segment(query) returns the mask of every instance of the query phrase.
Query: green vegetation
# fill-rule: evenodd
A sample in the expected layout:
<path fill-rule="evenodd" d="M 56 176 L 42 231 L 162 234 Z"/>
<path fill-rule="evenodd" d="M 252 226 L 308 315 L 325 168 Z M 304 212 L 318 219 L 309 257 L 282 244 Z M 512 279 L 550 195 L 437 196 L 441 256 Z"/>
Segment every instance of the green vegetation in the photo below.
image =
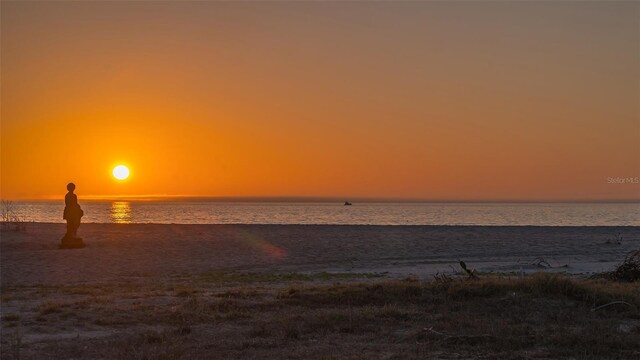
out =
<path fill-rule="evenodd" d="M 605 277 L 615 281 L 619 281 L 636 282 L 640 281 L 640 250 L 636 250 L 628 253 L 624 260 L 614 271 L 604 274 Z"/>

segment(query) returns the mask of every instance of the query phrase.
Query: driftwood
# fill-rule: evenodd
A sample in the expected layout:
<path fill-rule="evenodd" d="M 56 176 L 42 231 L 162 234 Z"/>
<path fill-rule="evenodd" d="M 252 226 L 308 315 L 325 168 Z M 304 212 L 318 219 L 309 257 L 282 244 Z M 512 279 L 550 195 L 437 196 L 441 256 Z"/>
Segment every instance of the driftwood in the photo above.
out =
<path fill-rule="evenodd" d="M 591 309 L 591 311 L 596 311 L 607 307 L 613 305 L 622 304 L 620 305 L 625 305 L 629 306 L 634 307 L 633 305 L 624 301 L 614 301 Z"/>

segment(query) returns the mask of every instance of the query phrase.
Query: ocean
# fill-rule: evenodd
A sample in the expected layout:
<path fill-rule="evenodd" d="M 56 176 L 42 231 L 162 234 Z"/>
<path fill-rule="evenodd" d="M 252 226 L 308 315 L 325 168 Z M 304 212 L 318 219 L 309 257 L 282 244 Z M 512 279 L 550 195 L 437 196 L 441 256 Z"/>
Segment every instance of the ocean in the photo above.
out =
<path fill-rule="evenodd" d="M 523 225 L 546 226 L 640 226 L 640 203 L 372 203 L 364 202 L 346 206 L 341 203 L 318 202 L 312 203 L 290 202 L 219 202 L 205 201 L 199 202 L 177 201 L 79 201 L 85 213 L 82 223 L 149 223 L 172 224 L 331 224 L 354 225 Z M 33 222 L 58 223 L 63 222 L 62 216 L 64 205 L 62 201 L 52 202 L 13 202 L 14 212 L 26 221 Z"/>

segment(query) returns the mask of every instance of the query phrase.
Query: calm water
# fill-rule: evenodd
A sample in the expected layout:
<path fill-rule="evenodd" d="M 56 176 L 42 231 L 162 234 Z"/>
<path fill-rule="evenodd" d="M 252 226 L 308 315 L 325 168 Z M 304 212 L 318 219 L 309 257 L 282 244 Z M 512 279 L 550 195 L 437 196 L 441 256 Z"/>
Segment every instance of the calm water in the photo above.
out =
<path fill-rule="evenodd" d="M 212 224 L 240 223 L 249 224 L 363 224 L 396 225 L 542 225 L 550 226 L 570 225 L 629 225 L 640 226 L 640 203 L 617 204 L 509 203 L 357 203 L 352 206 L 344 206 L 340 203 L 248 203 L 204 202 L 146 202 L 142 201 L 80 202 L 85 214 L 83 223 L 157 223 Z M 63 202 L 15 202 L 14 207 L 16 212 L 28 221 L 43 222 L 62 222 Z"/>

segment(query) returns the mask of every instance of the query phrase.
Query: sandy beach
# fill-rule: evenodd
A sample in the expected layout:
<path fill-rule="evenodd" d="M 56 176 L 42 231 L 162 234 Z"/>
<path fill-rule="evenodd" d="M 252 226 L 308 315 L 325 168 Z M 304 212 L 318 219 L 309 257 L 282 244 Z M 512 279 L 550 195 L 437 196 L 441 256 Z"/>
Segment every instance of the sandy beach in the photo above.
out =
<path fill-rule="evenodd" d="M 365 272 L 386 273 L 390 277 L 412 275 L 428 278 L 435 273 L 459 271 L 458 261 L 463 260 L 471 267 L 481 272 L 559 271 L 579 276 L 610 270 L 630 251 L 640 247 L 640 227 L 520 227 L 454 226 L 352 226 L 310 225 L 165 225 L 143 224 L 83 224 L 79 232 L 88 247 L 77 250 L 58 250 L 59 239 L 64 233 L 64 224 L 29 223 L 26 232 L 3 231 L 0 248 L 1 254 L 2 286 L 53 285 L 131 281 L 175 275 L 196 274 L 219 271 L 280 272 Z M 611 244 L 618 236 L 622 239 L 620 244 Z"/>

